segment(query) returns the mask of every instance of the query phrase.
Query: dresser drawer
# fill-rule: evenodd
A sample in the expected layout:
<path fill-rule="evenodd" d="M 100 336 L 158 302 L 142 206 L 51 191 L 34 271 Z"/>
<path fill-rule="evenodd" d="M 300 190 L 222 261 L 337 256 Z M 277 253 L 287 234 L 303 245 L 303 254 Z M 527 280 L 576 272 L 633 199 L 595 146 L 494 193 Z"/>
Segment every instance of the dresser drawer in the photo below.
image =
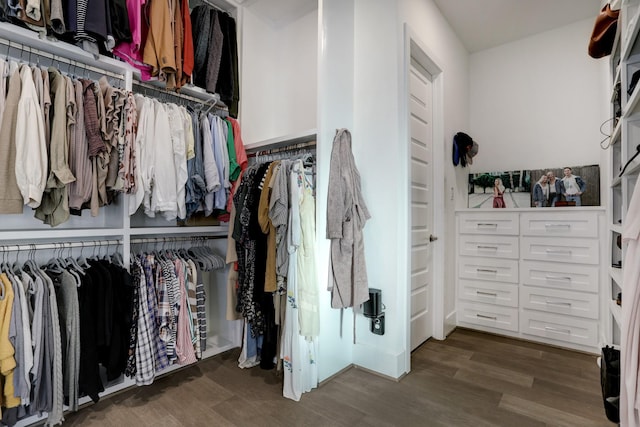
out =
<path fill-rule="evenodd" d="M 496 212 L 494 213 L 462 214 L 458 216 L 459 233 L 466 234 L 509 235 L 519 235 L 519 222 L 517 213 L 500 213 Z"/>
<path fill-rule="evenodd" d="M 518 286 L 515 284 L 508 284 L 489 281 L 459 279 L 458 284 L 458 294 L 459 298 L 471 301 L 494 304 L 511 307 L 518 307 Z"/>
<path fill-rule="evenodd" d="M 459 259 L 458 265 L 459 267 L 459 277 L 466 279 L 483 280 L 510 283 L 517 283 L 519 278 L 518 271 L 518 260 L 503 259 L 479 257 L 464 257 Z"/>
<path fill-rule="evenodd" d="M 576 316 L 593 319 L 598 319 L 598 294 L 564 291 L 556 289 L 523 286 L 520 292 L 520 305 L 522 308 L 538 310 L 546 312 Z"/>
<path fill-rule="evenodd" d="M 459 254 L 463 256 L 476 256 L 501 258 L 518 259 L 519 255 L 518 244 L 520 239 L 516 236 L 498 236 L 463 234 L 459 236 Z"/>
<path fill-rule="evenodd" d="M 598 214 L 595 212 L 553 212 L 553 214 L 546 213 L 523 213 L 520 218 L 520 228 L 522 236 L 581 237 L 598 237 Z"/>
<path fill-rule="evenodd" d="M 597 239 L 561 238 L 529 237 L 522 237 L 521 242 L 521 250 L 522 258 L 532 260 L 551 261 L 565 263 L 598 264 L 599 260 L 599 243 Z"/>
<path fill-rule="evenodd" d="M 507 330 L 517 332 L 518 330 L 518 308 L 504 307 L 486 304 L 467 302 L 459 302 L 458 307 L 458 321 L 464 323 L 479 325 Z"/>
<path fill-rule="evenodd" d="M 520 331 L 524 334 L 534 335 L 559 341 L 594 347 L 598 345 L 598 321 L 555 314 L 526 310 L 522 310 L 520 314 Z"/>
<path fill-rule="evenodd" d="M 553 262 L 522 261 L 521 266 L 521 280 L 523 284 L 535 286 L 586 292 L 598 292 L 599 267 L 593 266 L 574 264 L 565 264 Z"/>

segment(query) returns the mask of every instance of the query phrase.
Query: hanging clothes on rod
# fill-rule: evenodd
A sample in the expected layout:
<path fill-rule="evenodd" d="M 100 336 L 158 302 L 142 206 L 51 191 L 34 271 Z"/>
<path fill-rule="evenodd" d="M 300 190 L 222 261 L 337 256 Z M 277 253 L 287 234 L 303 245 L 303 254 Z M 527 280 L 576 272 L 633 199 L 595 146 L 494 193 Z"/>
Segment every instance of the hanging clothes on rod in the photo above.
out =
<path fill-rule="evenodd" d="M 129 214 L 133 215 L 140 207 L 146 215 L 152 217 L 159 213 L 169 220 L 185 220 L 197 214 L 216 217 L 223 221 L 228 220 L 229 199 L 233 189 L 232 183 L 237 181 L 241 171 L 247 167 L 247 159 L 242 140 L 239 122 L 229 117 L 223 118 L 208 111 L 212 108 L 210 101 L 217 102 L 217 97 L 201 101 L 196 105 L 179 105 L 168 102 L 161 102 L 157 100 L 171 98 L 181 102 L 185 100 L 193 101 L 193 97 L 161 91 L 147 84 L 135 83 L 148 95 L 154 92 L 156 99 L 137 94 L 135 98 L 140 117 L 136 139 L 136 149 L 140 154 L 136 159 L 136 181 L 142 184 L 130 197 Z"/>
<path fill-rule="evenodd" d="M 234 18 L 227 13 L 211 6 L 206 2 L 202 2 L 202 4 L 195 6 L 191 12 L 191 19 L 193 27 L 194 61 L 194 84 L 205 89 L 209 92 L 220 94 L 221 99 L 229 108 L 229 114 L 237 119 L 240 94 L 236 22 Z"/>
<path fill-rule="evenodd" d="M 139 252 L 132 257 L 131 270 L 139 296 L 137 308 L 139 314 L 136 333 L 137 337 L 135 351 L 128 364 L 127 375 L 133 377 L 139 386 L 153 383 L 156 373 L 175 363 L 188 364 L 200 359 L 207 346 L 206 300 L 205 287 L 202 278 L 206 272 L 224 267 L 224 260 L 205 245 L 200 245 L 177 249 L 164 249 L 167 241 L 175 242 L 180 239 L 133 239 L 132 244 L 146 244 L 156 242 L 163 242 L 160 250 Z"/>
<path fill-rule="evenodd" d="M 237 274 L 233 266 L 229 271 L 229 296 L 237 297 L 227 305 L 236 308 L 235 313 L 227 312 L 227 319 L 238 313 L 246 320 L 242 352 L 238 365 L 244 368 L 259 365 L 264 369 L 273 369 L 275 359 L 283 364 L 284 376 L 283 396 L 299 401 L 302 393 L 317 386 L 318 378 L 315 363 L 316 341 L 319 331 L 318 298 L 313 248 L 315 243 L 314 146 L 276 148 L 269 152 L 261 152 L 253 158 L 254 162 L 243 175 L 240 185 L 234 196 L 230 225 L 227 263 L 237 263 Z"/>
<path fill-rule="evenodd" d="M 35 210 L 35 217 L 48 225 L 57 226 L 67 221 L 71 215 L 81 215 L 81 210 L 90 209 L 92 216 L 98 216 L 100 207 L 112 203 L 119 192 L 129 192 L 136 185 L 132 181 L 133 133 L 136 120 L 136 108 L 129 93 L 112 85 L 105 75 L 97 82 L 76 76 L 77 71 L 91 73 L 97 68 L 68 61 L 68 70 L 62 71 L 52 66 L 47 69 L 40 68 L 38 55 L 35 64 L 18 63 L 17 61 L 0 59 L 2 86 L 8 86 L 5 105 L 0 122 L 0 134 L 5 135 L 1 147 L 4 187 L 0 191 L 1 213 L 22 214 L 25 205 Z M 122 80 L 115 80 L 121 86 Z M 29 50 L 29 60 L 33 59 Z M 115 77 L 122 77 L 111 73 Z"/>
<path fill-rule="evenodd" d="M 63 402 L 67 400 L 70 410 L 77 411 L 79 396 L 88 395 L 96 402 L 99 398 L 98 393 L 103 390 L 99 369 L 102 365 L 106 370 L 106 380 L 118 378 L 122 373 L 128 350 L 124 338 L 128 339 L 131 322 L 129 315 L 133 292 L 127 272 L 117 261 L 117 257 L 92 258 L 84 259 L 81 252 L 77 259 L 70 257 L 70 249 L 85 246 L 83 242 L 1 246 L 2 260 L 0 278 L 5 288 L 10 287 L 15 298 L 8 314 L 0 321 L 5 322 L 9 319 L 17 325 L 7 337 L 4 322 L 0 327 L 0 341 L 10 343 L 3 349 L 12 349 L 13 368 L 4 378 L 4 383 L 15 386 L 2 399 L 2 423 L 12 425 L 22 418 L 44 412 L 48 413 L 45 425 L 55 425 L 63 422 Z M 37 252 L 54 249 L 54 256 L 47 262 L 36 261 Z M 20 252 L 28 247 L 28 259 L 21 265 L 19 261 Z M 16 250 L 16 261 L 10 266 L 7 254 Z M 99 245 L 115 243 L 111 241 L 100 241 Z M 68 249 L 69 257 L 62 256 Z"/>

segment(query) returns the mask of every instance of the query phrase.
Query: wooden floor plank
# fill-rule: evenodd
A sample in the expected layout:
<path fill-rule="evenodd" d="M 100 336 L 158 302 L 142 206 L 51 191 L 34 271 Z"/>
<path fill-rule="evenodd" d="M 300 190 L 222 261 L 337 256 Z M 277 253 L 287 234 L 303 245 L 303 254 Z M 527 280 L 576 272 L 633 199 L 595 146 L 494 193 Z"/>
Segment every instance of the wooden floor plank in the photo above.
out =
<path fill-rule="evenodd" d="M 572 414 L 543 405 L 513 396 L 505 394 L 500 403 L 500 407 L 513 412 L 519 413 L 544 422 L 548 425 L 563 427 L 603 427 L 610 424 Z"/>
<path fill-rule="evenodd" d="M 489 376 L 502 379 L 502 380 L 525 386 L 532 386 L 534 378 L 527 370 L 519 370 L 509 369 L 508 365 L 502 366 L 502 363 L 496 363 L 495 360 L 490 360 L 488 363 L 484 360 L 476 360 L 478 355 L 474 355 L 471 359 L 462 358 L 451 356 L 442 357 L 440 353 L 431 352 L 428 348 L 421 351 L 421 357 L 426 357 L 450 367 L 454 367 L 459 369 L 464 367 Z"/>

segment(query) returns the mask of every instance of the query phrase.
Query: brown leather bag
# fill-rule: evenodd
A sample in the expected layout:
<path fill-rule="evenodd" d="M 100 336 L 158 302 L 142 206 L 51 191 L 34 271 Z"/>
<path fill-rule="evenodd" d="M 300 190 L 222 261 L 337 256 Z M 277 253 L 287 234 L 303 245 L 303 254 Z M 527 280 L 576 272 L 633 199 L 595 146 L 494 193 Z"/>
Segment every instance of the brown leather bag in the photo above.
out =
<path fill-rule="evenodd" d="M 611 10 L 610 5 L 607 3 L 602 9 L 596 20 L 589 44 L 588 49 L 589 56 L 596 58 L 601 58 L 611 54 L 617 29 L 617 23 L 620 10 Z"/>

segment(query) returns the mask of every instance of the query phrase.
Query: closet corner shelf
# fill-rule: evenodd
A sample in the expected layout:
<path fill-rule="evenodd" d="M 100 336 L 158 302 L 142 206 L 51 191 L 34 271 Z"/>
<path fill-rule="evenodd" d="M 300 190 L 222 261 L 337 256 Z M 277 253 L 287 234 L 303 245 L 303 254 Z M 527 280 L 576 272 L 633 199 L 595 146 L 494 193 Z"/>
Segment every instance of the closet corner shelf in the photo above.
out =
<path fill-rule="evenodd" d="M 636 40 L 640 26 L 639 27 L 640 7 L 636 11 L 636 12 L 629 22 L 628 26 L 625 30 L 625 36 L 622 42 L 621 60 L 625 61 L 628 57 L 631 51 L 631 49 Z"/>
<path fill-rule="evenodd" d="M 622 317 L 621 306 L 617 305 L 616 301 L 614 300 L 610 300 L 609 303 L 610 307 L 610 311 L 614 319 L 618 326 L 619 328 L 621 325 L 621 319 Z"/>
<path fill-rule="evenodd" d="M 637 175 L 640 171 L 640 161 L 633 160 L 630 164 L 627 169 L 624 173 L 623 177 L 629 177 Z"/>
<path fill-rule="evenodd" d="M 218 226 L 193 226 L 171 227 L 158 227 L 136 228 L 131 228 L 129 234 L 133 236 L 168 235 L 177 235 L 194 234 L 201 235 L 205 234 L 210 235 L 215 235 L 226 236 L 228 231 L 228 225 L 220 225 Z"/>
<path fill-rule="evenodd" d="M 245 144 L 245 150 L 249 152 L 263 150 L 279 148 L 285 146 L 304 143 L 314 141 L 317 136 L 317 129 L 312 129 L 303 131 L 283 136 L 247 144 Z"/>
<path fill-rule="evenodd" d="M 621 289 L 622 286 L 622 269 L 618 268 L 610 267 L 609 270 L 610 277 L 611 277 Z"/>
<path fill-rule="evenodd" d="M 610 138 L 611 144 L 611 145 L 615 145 L 616 143 L 620 141 L 621 132 L 622 124 L 622 120 L 618 120 L 618 122 L 615 127 Z"/>
<path fill-rule="evenodd" d="M 617 83 L 620 83 L 621 75 L 621 66 L 619 65 L 616 66 L 615 76 L 613 82 L 614 89 Z M 611 99 L 611 101 L 612 103 L 615 97 L 615 88 L 612 92 Z"/>
<path fill-rule="evenodd" d="M 624 108 L 622 115 L 623 118 L 630 118 L 633 114 L 637 112 L 636 109 L 640 95 L 640 88 L 636 87 L 627 102 Z"/>

